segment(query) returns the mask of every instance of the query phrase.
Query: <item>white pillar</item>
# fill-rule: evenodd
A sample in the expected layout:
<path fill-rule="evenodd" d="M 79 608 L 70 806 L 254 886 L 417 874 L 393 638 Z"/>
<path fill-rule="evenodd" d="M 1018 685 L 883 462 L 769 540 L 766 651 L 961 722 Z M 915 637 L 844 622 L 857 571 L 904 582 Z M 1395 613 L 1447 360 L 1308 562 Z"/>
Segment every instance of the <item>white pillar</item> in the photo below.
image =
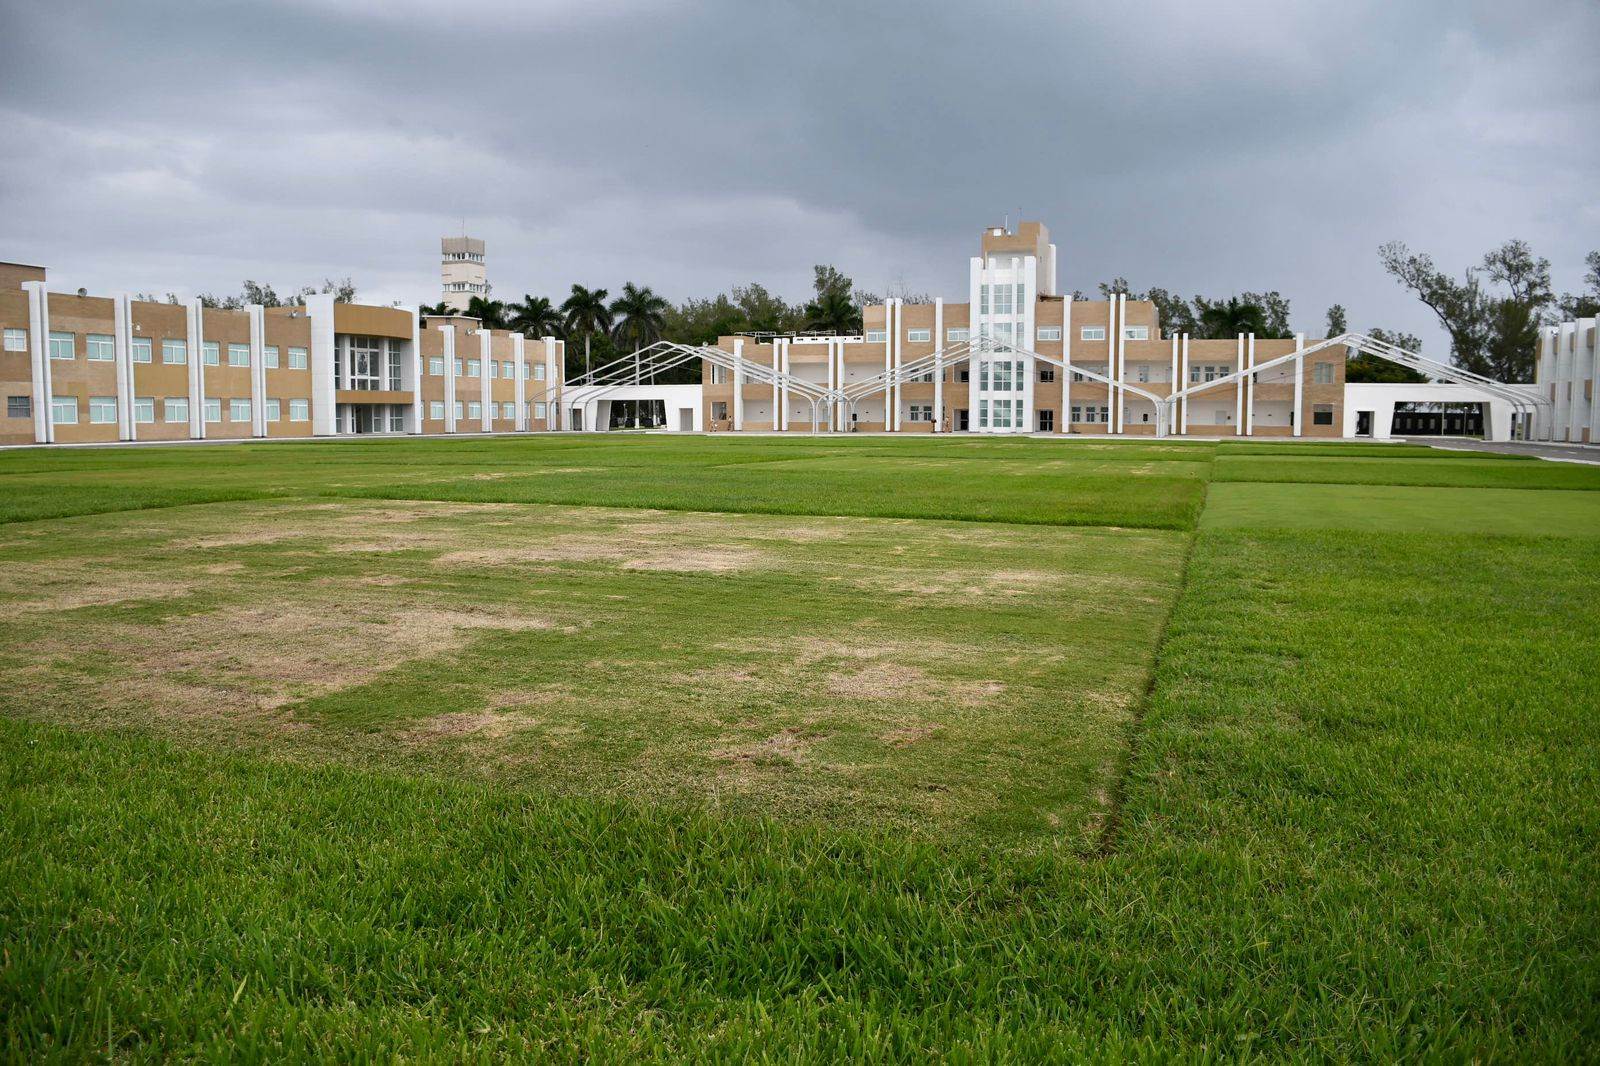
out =
<path fill-rule="evenodd" d="M 790 370 L 790 340 L 786 338 L 779 338 L 774 341 L 778 348 L 779 369 L 785 376 L 779 394 L 778 418 L 777 427 L 786 432 L 789 428 L 789 412 L 790 390 L 787 380 Z"/>
<path fill-rule="evenodd" d="M 1248 334 L 1246 353 L 1246 365 L 1250 368 L 1251 372 L 1244 382 L 1246 392 L 1245 405 L 1245 435 L 1253 435 L 1254 428 L 1253 417 L 1255 381 L 1255 375 L 1253 371 L 1255 364 L 1255 334 Z"/>
<path fill-rule="evenodd" d="M 1302 426 L 1304 419 L 1303 388 L 1303 356 L 1297 355 L 1293 363 L 1294 371 L 1293 429 L 1292 435 L 1299 438 L 1302 434 Z M 1294 340 L 1297 353 L 1304 348 L 1305 334 L 1296 332 Z"/>
<path fill-rule="evenodd" d="M 203 307 L 199 299 L 193 299 L 187 307 L 187 340 L 189 365 L 188 370 L 190 405 L 190 433 L 193 440 L 206 438 L 205 405 L 205 389 L 203 355 L 204 348 L 203 329 Z M 313 341 L 317 337 L 314 330 Z"/>
<path fill-rule="evenodd" d="M 251 411 L 252 435 L 258 438 L 266 438 L 268 430 L 265 407 L 266 392 L 264 356 L 264 306 L 253 303 L 246 308 L 249 321 L 249 358 L 251 389 Z"/>
<path fill-rule="evenodd" d="M 117 389 L 117 410 L 120 440 L 134 440 L 136 433 L 133 407 L 134 401 L 134 375 L 131 351 L 131 301 L 128 293 L 122 292 L 113 296 L 114 351 Z"/>
<path fill-rule="evenodd" d="M 736 432 L 743 429 L 743 381 L 744 375 L 742 371 L 743 349 L 743 338 L 736 337 L 733 342 L 734 348 L 735 366 L 733 370 L 732 395 L 732 427 Z"/>
<path fill-rule="evenodd" d="M 1072 362 L 1071 354 L 1073 341 L 1072 308 L 1074 302 L 1069 294 L 1063 297 L 1063 368 L 1061 374 L 1061 383 L 1062 401 L 1060 415 L 1061 433 L 1071 433 L 1071 410 L 1070 399 L 1072 372 L 1071 368 Z"/>
<path fill-rule="evenodd" d="M 490 404 L 493 396 L 491 379 L 489 375 L 491 359 L 492 344 L 491 330 L 482 326 L 478 329 L 480 358 L 479 365 L 480 416 L 480 428 L 483 433 L 491 432 L 493 428 Z"/>
<path fill-rule="evenodd" d="M 1033 352 L 1036 341 L 1035 313 L 1039 265 L 1037 256 L 1025 256 L 1022 263 L 1020 291 L 1015 293 L 1017 319 L 1014 328 L 1014 341 L 1017 347 Z M 1037 366 L 1032 356 L 1015 360 L 1022 365 L 1023 378 L 1020 398 L 1023 409 L 1014 424 L 1018 432 L 1031 433 L 1037 424 L 1034 395 L 1037 378 Z"/>
<path fill-rule="evenodd" d="M 547 418 L 547 429 L 558 430 L 562 428 L 562 415 L 560 409 L 560 397 L 557 386 L 560 383 L 557 372 L 556 339 L 552 336 L 548 336 L 543 339 L 545 350 L 546 377 L 543 399 L 546 404 Z M 561 369 L 564 374 L 564 364 Z"/>
<path fill-rule="evenodd" d="M 44 281 L 26 281 L 22 287 L 27 292 L 29 319 L 29 340 L 32 376 L 34 433 L 36 443 L 52 443 L 55 439 L 53 415 L 53 387 L 49 353 L 49 323 L 48 294 Z"/>
<path fill-rule="evenodd" d="M 1243 434 L 1244 426 L 1244 391 L 1243 380 L 1235 379 L 1236 402 L 1235 435 L 1239 436 Z M 1244 333 L 1236 336 L 1236 358 L 1234 364 L 1235 370 L 1242 370 L 1244 365 Z"/>
<path fill-rule="evenodd" d="M 892 372 L 898 369 L 902 361 L 903 325 L 903 299 L 895 298 L 889 302 L 893 305 L 893 329 L 886 334 L 886 369 Z M 901 427 L 900 409 L 901 389 L 898 383 L 893 383 L 885 392 L 885 430 L 898 431 Z"/>
<path fill-rule="evenodd" d="M 313 429 L 315 435 L 332 435 L 338 432 L 336 391 L 337 387 L 335 364 L 338 357 L 335 330 L 335 303 L 332 294 L 314 294 L 306 297 L 306 308 L 311 328 L 311 346 L 312 394 L 311 398 Z"/>
<path fill-rule="evenodd" d="M 933 414 L 933 432 L 939 433 L 943 424 L 943 379 L 946 368 L 939 366 L 935 368 L 934 379 Z M 943 306 L 942 297 L 936 297 L 934 305 L 934 330 L 932 336 L 936 353 L 947 347 L 943 315 Z"/>
<path fill-rule="evenodd" d="M 1171 339 L 1171 362 L 1169 396 L 1177 392 L 1179 388 L 1179 337 L 1175 332 Z M 1168 432 L 1175 433 L 1179 431 L 1178 421 L 1177 402 L 1170 404 L 1166 428 Z"/>
<path fill-rule="evenodd" d="M 775 432 L 782 428 L 782 399 L 779 379 L 775 375 L 771 391 L 772 412 L 770 428 Z M 772 368 L 776 375 L 782 372 L 781 359 L 781 346 L 780 339 L 775 337 L 771 340 L 772 348 Z"/>
<path fill-rule="evenodd" d="M 423 390 L 424 369 L 420 343 L 421 335 L 419 307 L 412 306 L 406 309 L 411 317 L 411 341 L 410 358 L 412 377 L 412 392 L 413 396 L 411 417 L 408 427 L 409 432 L 416 434 L 423 434 L 425 413 Z"/>
<path fill-rule="evenodd" d="M 1114 294 L 1112 339 L 1113 345 L 1113 379 L 1118 383 L 1114 391 L 1113 405 L 1114 432 L 1120 434 L 1124 432 L 1124 418 L 1125 394 L 1121 386 L 1125 378 L 1125 341 L 1123 336 L 1125 327 L 1125 293 Z"/>
<path fill-rule="evenodd" d="M 514 427 L 517 432 L 525 432 L 528 428 L 526 388 L 525 381 L 525 337 L 520 333 L 511 333 L 513 360 L 513 379 Z"/>
<path fill-rule="evenodd" d="M 455 327 L 449 324 L 439 327 L 442 335 L 445 377 L 444 386 L 445 433 L 454 433 L 458 430 L 455 411 L 456 399 L 456 379 L 455 366 L 456 362 Z"/>
<path fill-rule="evenodd" d="M 1181 336 L 1180 351 L 1180 380 L 1176 384 L 1186 389 L 1189 382 L 1189 347 L 1190 335 L 1186 333 Z M 1179 433 L 1188 434 L 1188 416 L 1189 406 L 1187 397 L 1179 401 Z"/>

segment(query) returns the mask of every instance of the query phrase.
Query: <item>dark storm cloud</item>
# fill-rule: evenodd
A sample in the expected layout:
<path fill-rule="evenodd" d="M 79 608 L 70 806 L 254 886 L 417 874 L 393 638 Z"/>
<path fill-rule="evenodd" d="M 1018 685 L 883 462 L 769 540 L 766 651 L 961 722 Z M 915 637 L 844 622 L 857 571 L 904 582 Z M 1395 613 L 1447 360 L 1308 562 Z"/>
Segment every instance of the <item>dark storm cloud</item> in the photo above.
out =
<path fill-rule="evenodd" d="M 303 0 L 297 3 L 2 3 L 0 108 L 12 160 L 0 196 L 7 223 L 1 257 L 48 262 L 63 285 L 186 291 L 235 288 L 246 275 L 288 286 L 328 275 L 354 275 L 369 298 L 433 300 L 437 236 L 462 225 L 489 240 L 491 276 L 502 296 L 637 279 L 678 298 L 754 279 L 799 297 L 813 262 L 833 261 L 871 289 L 897 283 L 960 298 L 978 228 L 1008 214 L 1045 220 L 1061 248 L 1064 284 L 1085 289 L 1116 274 L 1189 293 L 1279 287 L 1295 300 L 1297 326 L 1316 332 L 1328 302 L 1346 302 L 1355 324 L 1425 329 L 1429 319 L 1377 270 L 1375 245 L 1397 236 L 1461 266 L 1503 238 L 1522 235 L 1556 263 L 1558 285 L 1575 286 L 1583 253 L 1599 243 L 1600 68 L 1592 61 L 1600 10 L 1587 0 L 1513 5 L 1463 2 L 1014 5 L 663 3 L 604 0 L 452 5 L 404 0 Z"/>

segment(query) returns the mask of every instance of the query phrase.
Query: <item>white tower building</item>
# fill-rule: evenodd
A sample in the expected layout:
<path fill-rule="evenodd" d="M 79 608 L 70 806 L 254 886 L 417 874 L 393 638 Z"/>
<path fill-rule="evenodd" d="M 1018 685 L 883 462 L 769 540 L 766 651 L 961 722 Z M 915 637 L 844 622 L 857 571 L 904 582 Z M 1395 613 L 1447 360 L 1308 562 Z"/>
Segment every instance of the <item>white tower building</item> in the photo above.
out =
<path fill-rule="evenodd" d="M 491 290 L 486 276 L 484 240 L 463 236 L 441 238 L 442 262 L 441 270 L 442 284 L 442 301 L 455 310 L 464 312 L 472 295 L 486 298 Z"/>

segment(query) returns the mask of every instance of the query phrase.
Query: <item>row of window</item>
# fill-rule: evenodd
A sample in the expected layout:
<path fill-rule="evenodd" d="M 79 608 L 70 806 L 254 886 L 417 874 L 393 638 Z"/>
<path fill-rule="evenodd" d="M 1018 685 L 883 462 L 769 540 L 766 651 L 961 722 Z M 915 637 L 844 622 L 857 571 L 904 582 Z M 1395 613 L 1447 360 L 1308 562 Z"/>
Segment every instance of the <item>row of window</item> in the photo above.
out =
<path fill-rule="evenodd" d="M 112 362 L 115 358 L 115 341 L 113 335 L 87 334 L 85 338 L 85 354 L 88 361 Z M 77 356 L 76 333 L 51 330 L 49 337 L 49 358 L 56 360 L 74 360 Z M 169 365 L 182 365 L 188 362 L 188 345 L 184 339 L 163 338 L 161 342 L 162 362 Z M 130 337 L 130 358 L 133 363 L 153 363 L 154 343 L 152 337 Z M 250 348 L 248 344 L 229 343 L 226 347 L 227 366 L 248 367 L 250 363 Z M 5 332 L 5 351 L 27 351 L 27 330 L 7 328 Z M 222 365 L 222 345 L 218 342 L 202 342 L 202 360 L 205 365 L 213 366 Z M 288 369 L 305 369 L 309 366 L 307 348 L 294 346 L 287 349 Z M 269 344 L 262 349 L 263 365 L 270 370 L 280 368 L 280 348 Z"/>
<path fill-rule="evenodd" d="M 514 380 L 516 364 L 514 360 L 489 360 L 486 367 L 477 359 L 464 359 L 458 358 L 454 360 L 455 377 L 479 378 L 486 369 L 489 379 Z M 546 381 L 546 366 L 542 363 L 532 363 L 524 361 L 523 366 L 524 380 Z M 428 362 L 428 375 L 444 377 L 445 365 L 444 357 L 429 357 Z"/>
<path fill-rule="evenodd" d="M 114 396 L 89 397 L 86 404 L 89 424 L 115 424 L 117 420 L 117 402 Z M 74 425 L 79 422 L 80 402 L 76 397 L 53 396 L 51 403 L 52 421 L 58 425 Z M 160 400 L 164 423 L 188 423 L 190 408 L 187 397 L 168 397 Z M 134 422 L 144 424 L 156 423 L 156 399 L 152 397 L 135 397 L 133 401 Z M 247 423 L 251 421 L 252 409 L 251 399 L 228 399 L 228 422 Z M 31 417 L 31 399 L 26 396 L 9 396 L 7 403 L 8 417 Z M 309 399 L 289 399 L 288 404 L 288 420 L 292 422 L 310 421 Z M 203 400 L 204 420 L 209 423 L 222 423 L 223 399 L 207 397 Z M 282 404 L 277 398 L 264 401 L 266 422 L 282 421 Z"/>
<path fill-rule="evenodd" d="M 477 401 L 456 401 L 453 406 L 456 420 L 481 420 L 484 412 L 483 405 Z M 516 416 L 515 402 L 498 403 L 492 401 L 487 404 L 490 420 L 514 420 Z M 430 401 L 428 419 L 441 422 L 445 419 L 446 405 L 441 401 Z M 547 404 L 543 402 L 535 402 L 528 405 L 532 419 L 543 419 L 547 417 Z"/>
<path fill-rule="evenodd" d="M 1035 331 L 1036 341 L 1061 341 L 1063 334 L 1062 326 L 1038 326 Z M 1106 327 L 1096 326 L 1085 326 L 1080 329 L 1080 340 L 1085 341 L 1104 341 L 1106 337 Z M 1148 341 L 1150 331 L 1148 326 L 1126 326 L 1123 331 L 1124 340 Z M 927 343 L 931 341 L 931 330 L 927 328 L 912 328 L 907 330 L 906 339 L 908 343 Z M 967 327 L 953 327 L 946 330 L 946 343 L 966 341 L 971 336 Z M 886 330 L 866 330 L 865 339 L 867 343 L 882 343 L 886 341 Z M 996 333 L 1009 341 L 1012 334 L 1012 323 L 996 323 Z"/>

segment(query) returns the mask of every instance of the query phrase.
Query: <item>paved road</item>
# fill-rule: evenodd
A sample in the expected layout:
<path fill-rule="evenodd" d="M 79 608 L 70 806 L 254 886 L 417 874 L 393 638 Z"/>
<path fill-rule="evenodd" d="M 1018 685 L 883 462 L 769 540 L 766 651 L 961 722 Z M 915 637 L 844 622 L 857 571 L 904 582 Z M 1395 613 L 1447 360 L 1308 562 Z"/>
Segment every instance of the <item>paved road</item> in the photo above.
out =
<path fill-rule="evenodd" d="M 1460 438 L 1422 437 L 1406 437 L 1408 442 L 1428 445 L 1447 450 L 1469 450 L 1508 454 L 1529 455 L 1547 459 L 1600 465 L 1600 446 L 1523 442 L 1493 442 Z"/>

